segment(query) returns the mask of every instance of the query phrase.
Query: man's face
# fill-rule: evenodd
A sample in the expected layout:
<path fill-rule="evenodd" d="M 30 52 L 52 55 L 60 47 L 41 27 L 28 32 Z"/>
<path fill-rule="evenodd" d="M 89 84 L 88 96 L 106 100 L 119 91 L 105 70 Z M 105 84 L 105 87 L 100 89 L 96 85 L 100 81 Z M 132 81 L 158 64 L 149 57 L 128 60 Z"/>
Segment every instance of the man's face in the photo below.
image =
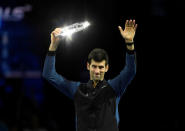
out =
<path fill-rule="evenodd" d="M 105 60 L 101 61 L 102 62 L 97 62 L 92 59 L 91 62 L 91 64 L 87 63 L 87 69 L 89 70 L 90 74 L 90 79 L 96 81 L 105 79 L 104 78 L 105 72 L 109 71 L 108 70 L 108 65 L 105 66 Z"/>

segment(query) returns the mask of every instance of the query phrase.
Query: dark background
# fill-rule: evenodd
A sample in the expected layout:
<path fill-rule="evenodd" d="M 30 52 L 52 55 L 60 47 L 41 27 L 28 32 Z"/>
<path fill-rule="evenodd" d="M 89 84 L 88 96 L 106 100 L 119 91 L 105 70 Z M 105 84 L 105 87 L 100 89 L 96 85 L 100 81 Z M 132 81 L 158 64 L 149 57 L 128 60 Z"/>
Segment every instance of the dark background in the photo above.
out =
<path fill-rule="evenodd" d="M 32 11 L 24 13 L 24 18 L 20 21 L 7 21 L 0 19 L 1 56 L 0 63 L 1 67 L 0 80 L 0 130 L 5 130 L 5 127 L 10 130 L 41 129 L 56 131 L 66 129 L 71 130 L 75 130 L 75 112 L 73 102 L 57 90 L 45 80 L 41 76 L 43 66 L 46 53 L 47 53 L 50 41 L 50 34 L 55 28 L 87 20 L 92 24 L 87 30 L 77 33 L 72 36 L 72 41 L 62 41 L 57 51 L 56 62 L 56 69 L 59 74 L 70 80 L 85 82 L 88 80 L 89 76 L 86 66 L 87 55 L 95 47 L 103 48 L 108 52 L 110 59 L 110 68 L 105 78 L 108 80 L 114 78 L 123 69 L 125 62 L 125 43 L 118 30 L 118 25 L 124 27 L 126 19 L 135 19 L 138 27 L 134 41 L 137 54 L 137 72 L 135 78 L 128 87 L 119 104 L 120 120 L 120 130 L 143 129 L 178 129 L 185 128 L 184 110 L 183 106 L 184 102 L 183 61 L 183 48 L 184 8 L 184 2 L 180 0 L 173 1 L 161 0 L 151 0 L 143 1 L 132 0 L 128 1 L 122 0 L 118 1 L 112 0 L 101 0 L 97 1 L 79 0 L 56 1 L 54 0 L 48 2 L 39 0 L 0 0 L 0 7 L 4 8 L 9 7 L 12 9 L 17 6 L 23 6 L 27 4 L 32 5 Z M 3 42 L 3 38 L 6 34 L 8 40 L 8 44 L 5 49 Z M 0 10 L 0 17 L 2 15 Z"/>

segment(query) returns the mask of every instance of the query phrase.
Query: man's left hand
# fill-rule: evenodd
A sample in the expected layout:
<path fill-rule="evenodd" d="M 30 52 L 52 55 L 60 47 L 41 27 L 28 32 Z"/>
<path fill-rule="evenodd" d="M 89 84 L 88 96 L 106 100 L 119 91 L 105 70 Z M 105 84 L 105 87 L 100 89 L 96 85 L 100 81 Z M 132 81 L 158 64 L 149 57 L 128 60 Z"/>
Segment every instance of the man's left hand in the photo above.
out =
<path fill-rule="evenodd" d="M 122 36 L 125 40 L 126 43 L 132 43 L 134 38 L 137 27 L 137 24 L 135 24 L 135 20 L 126 20 L 125 25 L 125 29 L 123 30 L 121 26 L 118 26 L 119 29 Z"/>

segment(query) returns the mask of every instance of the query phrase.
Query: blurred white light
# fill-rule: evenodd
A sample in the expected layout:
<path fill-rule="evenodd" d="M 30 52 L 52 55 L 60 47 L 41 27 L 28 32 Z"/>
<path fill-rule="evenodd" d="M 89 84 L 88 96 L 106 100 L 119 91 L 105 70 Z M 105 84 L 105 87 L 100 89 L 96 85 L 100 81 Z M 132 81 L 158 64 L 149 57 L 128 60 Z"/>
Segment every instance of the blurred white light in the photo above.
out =
<path fill-rule="evenodd" d="M 60 34 L 59 35 L 59 36 L 70 37 L 71 37 L 73 33 L 81 31 L 88 27 L 88 26 L 91 24 L 87 21 L 83 22 L 77 23 L 64 27 L 61 27 L 62 30 Z"/>
<path fill-rule="evenodd" d="M 86 21 L 82 24 L 84 24 L 84 28 L 88 27 L 90 24 L 88 21 Z"/>

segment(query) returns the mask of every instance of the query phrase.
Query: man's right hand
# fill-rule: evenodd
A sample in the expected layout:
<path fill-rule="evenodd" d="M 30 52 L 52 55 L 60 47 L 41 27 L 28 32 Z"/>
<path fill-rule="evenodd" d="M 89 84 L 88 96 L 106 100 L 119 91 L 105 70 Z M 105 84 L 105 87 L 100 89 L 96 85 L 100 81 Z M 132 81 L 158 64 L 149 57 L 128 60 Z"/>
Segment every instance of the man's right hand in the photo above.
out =
<path fill-rule="evenodd" d="M 61 32 L 62 29 L 60 28 L 56 28 L 51 34 L 51 42 L 49 47 L 49 51 L 56 51 L 57 47 L 58 49 L 59 41 L 61 40 L 60 36 L 58 36 Z"/>

